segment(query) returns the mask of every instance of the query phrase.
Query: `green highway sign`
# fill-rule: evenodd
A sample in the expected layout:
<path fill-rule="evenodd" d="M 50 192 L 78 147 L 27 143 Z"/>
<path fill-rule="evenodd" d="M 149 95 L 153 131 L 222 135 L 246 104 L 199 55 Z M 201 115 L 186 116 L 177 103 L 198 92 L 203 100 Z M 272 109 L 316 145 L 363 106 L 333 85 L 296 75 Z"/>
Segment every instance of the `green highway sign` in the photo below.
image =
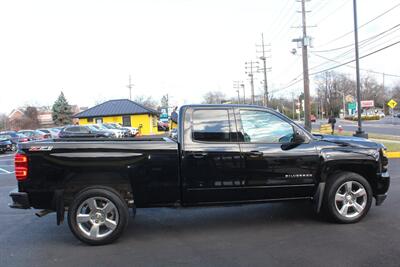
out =
<path fill-rule="evenodd" d="M 351 110 L 355 110 L 356 108 L 356 102 L 351 102 L 353 103 L 348 103 L 348 109 Z"/>

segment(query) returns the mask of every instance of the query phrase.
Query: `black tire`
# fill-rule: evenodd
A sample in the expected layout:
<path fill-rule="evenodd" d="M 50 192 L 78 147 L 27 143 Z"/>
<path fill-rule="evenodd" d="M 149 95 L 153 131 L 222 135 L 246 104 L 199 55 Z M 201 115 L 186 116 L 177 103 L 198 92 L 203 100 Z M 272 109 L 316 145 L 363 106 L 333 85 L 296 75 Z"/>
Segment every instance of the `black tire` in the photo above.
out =
<path fill-rule="evenodd" d="M 93 187 L 89 187 L 79 192 L 74 198 L 68 210 L 68 222 L 70 230 L 75 236 L 77 238 L 83 242 L 90 245 L 103 245 L 111 243 L 120 237 L 128 223 L 129 211 L 126 202 L 123 200 L 118 192 L 112 188 L 104 186 L 95 186 Z M 96 205 L 95 206 L 99 205 L 103 202 L 107 204 L 111 203 L 114 205 L 112 211 L 106 211 L 101 214 L 99 213 L 104 210 L 99 207 L 94 215 L 89 206 L 85 202 L 92 202 L 94 198 Z M 105 236 L 93 237 L 97 235 L 88 234 L 86 230 L 90 231 L 97 222 L 98 234 L 105 228 L 111 232 L 107 232 Z M 88 222 L 78 223 L 77 219 L 78 213 L 80 216 L 89 215 Z M 110 216 L 114 229 L 107 229 L 106 222 L 109 216 Z M 89 212 L 86 214 L 81 214 L 82 210 Z M 96 222 L 94 218 L 94 217 L 96 217 Z"/>
<path fill-rule="evenodd" d="M 327 216 L 337 222 L 346 224 L 351 223 L 355 223 L 361 220 L 368 212 L 371 206 L 372 200 L 372 190 L 368 181 L 359 174 L 351 172 L 342 172 L 334 174 L 330 177 L 326 185 L 324 197 L 323 208 Z M 365 194 L 361 196 L 357 197 L 359 195 L 363 192 L 358 189 L 364 189 Z M 351 187 L 351 193 L 346 189 Z"/>

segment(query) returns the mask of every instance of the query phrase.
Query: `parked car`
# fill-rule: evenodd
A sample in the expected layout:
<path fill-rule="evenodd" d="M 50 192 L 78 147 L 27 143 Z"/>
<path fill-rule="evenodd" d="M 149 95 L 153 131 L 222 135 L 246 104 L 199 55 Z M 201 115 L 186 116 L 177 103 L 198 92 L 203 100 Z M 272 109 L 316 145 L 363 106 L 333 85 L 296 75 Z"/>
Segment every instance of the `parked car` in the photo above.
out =
<path fill-rule="evenodd" d="M 17 132 L 26 135 L 29 139 L 34 140 L 40 140 L 49 139 L 51 138 L 51 134 L 43 132 L 39 130 L 21 130 Z"/>
<path fill-rule="evenodd" d="M 316 122 L 316 118 L 317 119 L 315 115 L 311 114 L 310 118 L 311 122 Z"/>
<path fill-rule="evenodd" d="M 59 134 L 59 138 L 97 138 L 101 137 L 106 138 L 111 138 L 116 136 L 112 133 L 108 131 L 103 131 L 99 130 L 92 126 L 88 125 L 74 125 L 72 126 L 67 126 L 62 129 Z"/>
<path fill-rule="evenodd" d="M 169 131 L 169 124 L 168 122 L 158 121 L 157 125 L 158 127 L 158 131 Z"/>
<path fill-rule="evenodd" d="M 130 130 L 126 128 L 123 127 L 117 123 L 108 123 L 104 124 L 105 126 L 110 128 L 111 129 L 115 129 L 121 131 L 121 137 L 127 137 L 131 136 Z"/>
<path fill-rule="evenodd" d="M 12 131 L 2 131 L 4 132 L 0 132 L 0 138 L 7 139 L 9 139 L 12 143 L 10 151 L 16 151 L 17 149 L 17 145 L 20 143 L 31 141 L 30 140 L 26 135 Z"/>
<path fill-rule="evenodd" d="M 58 138 L 58 137 L 60 130 L 61 129 L 55 128 L 47 128 L 43 129 L 37 129 L 40 131 L 51 135 L 51 138 Z"/>
<path fill-rule="evenodd" d="M 126 126 L 121 127 L 124 129 L 127 129 L 129 132 L 129 136 L 133 137 L 137 135 L 139 133 L 138 128 Z"/>
<path fill-rule="evenodd" d="M 110 129 L 106 127 L 102 124 L 88 124 L 85 126 L 89 126 L 93 128 L 94 128 L 99 131 L 108 132 L 112 134 L 114 138 L 115 137 L 119 137 L 121 133 L 121 132 L 114 129 Z"/>
<path fill-rule="evenodd" d="M 5 153 L 7 151 L 11 150 L 12 144 L 11 140 L 9 139 L 0 137 L 0 153 Z"/>
<path fill-rule="evenodd" d="M 386 198 L 390 182 L 387 159 L 384 145 L 366 139 L 346 136 L 313 135 L 301 126 L 275 110 L 256 106 L 242 105 L 189 105 L 180 108 L 177 141 L 161 137 L 137 139 L 115 139 L 111 142 L 100 140 L 81 140 L 62 142 L 58 139 L 22 144 L 15 158 L 15 174 L 19 188 L 10 193 L 12 200 L 11 208 L 27 208 L 44 209 L 38 216 L 54 211 L 57 223 L 61 223 L 67 210 L 70 230 L 81 241 L 94 245 L 111 243 L 121 235 L 128 224 L 129 208 L 135 213 L 136 208 L 172 206 L 193 206 L 219 204 L 259 203 L 271 201 L 310 200 L 317 212 L 323 209 L 325 214 L 335 221 L 345 224 L 358 222 L 367 215 L 374 198 L 376 205 L 381 205 Z"/>
<path fill-rule="evenodd" d="M 115 135 L 117 138 L 121 138 L 125 136 L 126 131 L 122 129 L 120 129 L 115 126 L 111 124 L 106 123 L 104 124 L 98 124 L 105 128 L 112 131 Z"/>

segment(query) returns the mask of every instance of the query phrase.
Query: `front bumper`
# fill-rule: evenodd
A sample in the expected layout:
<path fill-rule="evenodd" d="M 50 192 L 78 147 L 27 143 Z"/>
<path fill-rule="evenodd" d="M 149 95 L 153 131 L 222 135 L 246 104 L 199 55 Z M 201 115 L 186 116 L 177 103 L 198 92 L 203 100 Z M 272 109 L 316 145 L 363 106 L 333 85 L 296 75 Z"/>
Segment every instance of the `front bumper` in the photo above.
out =
<path fill-rule="evenodd" d="M 9 207 L 11 208 L 22 209 L 30 209 L 31 206 L 29 200 L 28 194 L 25 192 L 19 192 L 17 191 L 19 190 L 15 189 L 9 193 L 9 195 L 11 198 L 12 199 L 12 203 L 9 203 Z"/>
<path fill-rule="evenodd" d="M 387 192 L 389 188 L 390 184 L 390 177 L 389 172 L 385 171 L 387 172 L 381 173 L 378 176 L 378 177 L 376 185 L 376 191 L 374 196 L 376 200 L 376 205 L 378 206 L 382 204 L 387 197 Z"/>
<path fill-rule="evenodd" d="M 379 195 L 376 195 L 375 197 L 376 201 L 376 205 L 378 206 L 382 204 L 386 198 L 387 196 L 387 194 L 383 194 Z"/>

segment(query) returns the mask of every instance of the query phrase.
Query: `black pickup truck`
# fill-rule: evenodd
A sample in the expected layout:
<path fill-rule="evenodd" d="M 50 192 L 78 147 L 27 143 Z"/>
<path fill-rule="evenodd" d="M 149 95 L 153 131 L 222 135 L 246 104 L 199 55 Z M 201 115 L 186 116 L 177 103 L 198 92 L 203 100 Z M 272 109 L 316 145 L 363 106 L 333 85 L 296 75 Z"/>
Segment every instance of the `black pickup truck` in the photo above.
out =
<path fill-rule="evenodd" d="M 385 200 L 389 185 L 388 163 L 384 146 L 362 138 L 313 135 L 283 115 L 268 108 L 245 105 L 187 105 L 180 109 L 177 139 L 160 138 L 89 140 L 48 140 L 20 144 L 15 159 L 15 172 L 19 188 L 9 194 L 12 199 L 11 208 L 42 209 L 36 214 L 42 216 L 55 210 L 58 225 L 62 222 L 67 210 L 69 227 L 74 235 L 83 242 L 96 245 L 110 243 L 121 235 L 128 222 L 129 208 L 135 213 L 136 208 L 167 206 L 186 206 L 254 203 L 290 200 L 311 200 L 317 212 L 323 211 L 332 219 L 341 223 L 355 223 L 367 214 L 374 197 L 378 206 Z"/>

